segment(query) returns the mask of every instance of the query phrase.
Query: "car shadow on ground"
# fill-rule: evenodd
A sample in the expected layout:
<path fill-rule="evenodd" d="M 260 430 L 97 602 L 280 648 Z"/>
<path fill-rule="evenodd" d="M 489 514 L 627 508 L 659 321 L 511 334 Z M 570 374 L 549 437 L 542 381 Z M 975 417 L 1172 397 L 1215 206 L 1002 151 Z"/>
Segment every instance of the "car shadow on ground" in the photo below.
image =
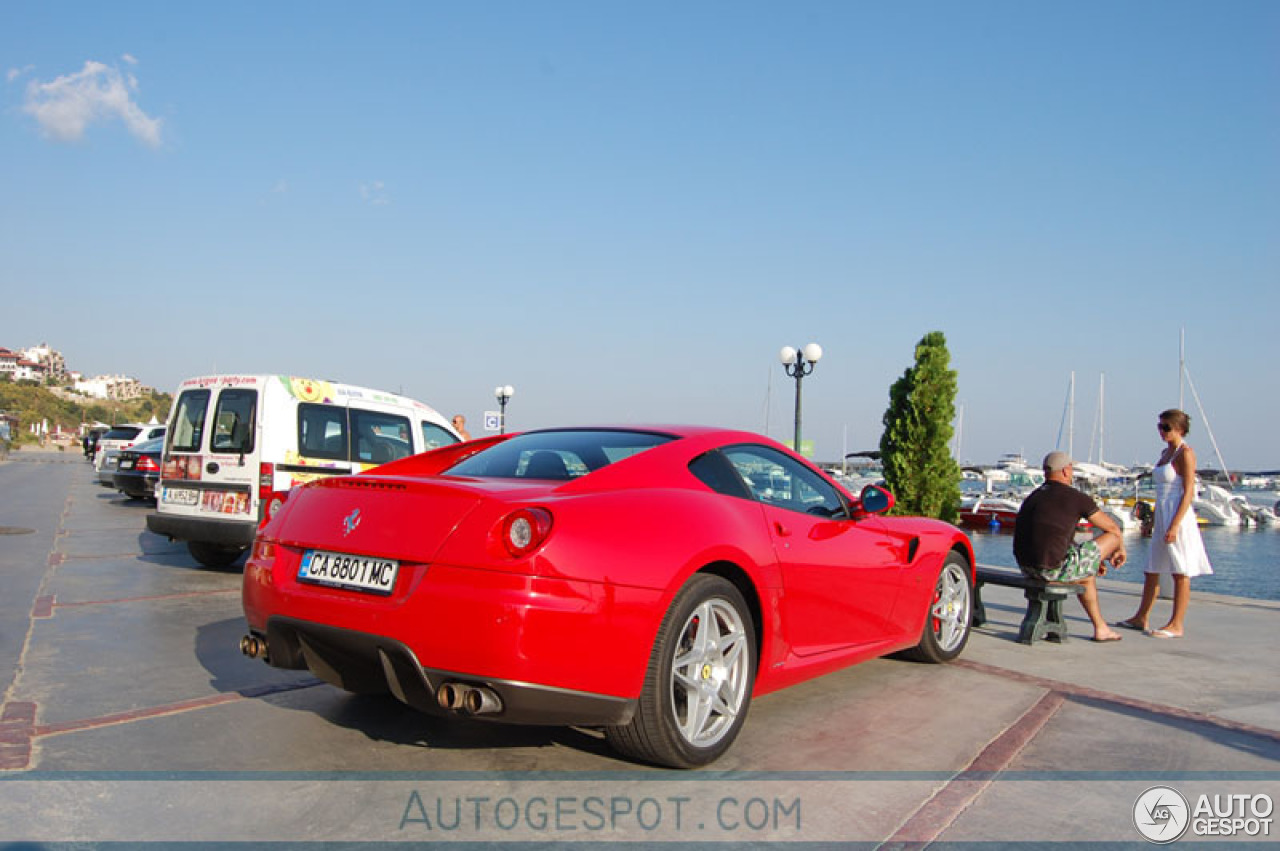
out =
<path fill-rule="evenodd" d="M 220 693 L 237 693 L 249 699 L 267 701 L 276 706 L 313 714 L 339 727 L 357 731 L 372 741 L 435 749 L 462 750 L 487 749 L 524 749 L 557 746 L 596 755 L 617 758 L 600 733 L 589 729 L 548 726 L 514 725 L 456 717 L 443 717 L 426 714 L 404 704 L 390 695 L 359 695 L 345 692 L 314 677 L 309 671 L 295 671 L 272 668 L 262 662 L 244 657 L 239 651 L 239 641 L 246 631 L 244 619 L 234 618 L 201 625 L 196 630 L 195 656 L 211 677 L 211 686 Z M 304 699 L 296 697 L 303 689 L 311 693 Z"/>

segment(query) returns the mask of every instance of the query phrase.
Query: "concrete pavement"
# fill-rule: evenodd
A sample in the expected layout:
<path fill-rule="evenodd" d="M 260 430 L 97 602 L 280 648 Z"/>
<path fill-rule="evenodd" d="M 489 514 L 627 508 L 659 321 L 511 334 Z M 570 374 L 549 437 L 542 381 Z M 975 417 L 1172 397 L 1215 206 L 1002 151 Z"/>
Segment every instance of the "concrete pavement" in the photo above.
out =
<path fill-rule="evenodd" d="M 884 658 L 761 698 L 733 749 L 708 771 L 678 773 L 626 763 L 612 754 L 595 731 L 446 722 L 417 714 L 391 699 L 350 696 L 299 673 L 274 670 L 238 654 L 240 570 L 201 570 L 182 548 L 145 532 L 146 505 L 129 502 L 94 483 L 87 463 L 31 455 L 0 465 L 0 524 L 38 529 L 28 535 L 0 537 L 0 568 L 5 574 L 0 626 L 4 696 L 0 723 L 0 840 L 51 843 L 245 841 L 707 842 L 737 845 L 792 841 L 896 847 L 958 842 L 1145 844 L 1136 819 L 1152 831 L 1177 828 L 1177 798 L 1172 809 L 1134 808 L 1146 790 L 1164 786 L 1183 799 L 1186 842 L 1224 838 L 1195 833 L 1199 803 L 1244 808 L 1236 838 L 1275 839 L 1277 827 L 1253 812 L 1280 795 L 1280 657 L 1275 652 L 1280 603 L 1193 594 L 1186 639 L 1160 640 L 1129 631 L 1119 643 L 1093 644 L 1079 605 L 1068 603 L 1073 640 L 1064 645 L 1015 643 L 1024 603 L 1017 589 L 984 587 L 988 617 L 957 664 L 937 667 Z M 1133 613 L 1137 587 L 1103 581 L 1101 603 L 1111 621 Z M 1201 815 L 1199 828 L 1218 830 L 1233 817 Z"/>

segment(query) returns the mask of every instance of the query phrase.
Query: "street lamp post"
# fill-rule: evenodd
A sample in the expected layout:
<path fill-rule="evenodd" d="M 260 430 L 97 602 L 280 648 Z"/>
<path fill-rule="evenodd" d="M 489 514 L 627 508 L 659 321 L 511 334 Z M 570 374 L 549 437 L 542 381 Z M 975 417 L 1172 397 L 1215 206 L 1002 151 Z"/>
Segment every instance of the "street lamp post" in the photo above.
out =
<path fill-rule="evenodd" d="M 813 371 L 815 365 L 822 356 L 822 347 L 815 343 L 811 343 L 798 350 L 789 346 L 783 347 L 780 351 L 780 359 L 788 376 L 793 377 L 796 384 L 793 450 L 797 453 L 801 453 L 801 418 L 802 378 Z"/>
<path fill-rule="evenodd" d="M 494 392 L 500 407 L 500 433 L 505 433 L 505 407 L 514 394 L 515 390 L 511 385 L 497 386 Z"/>

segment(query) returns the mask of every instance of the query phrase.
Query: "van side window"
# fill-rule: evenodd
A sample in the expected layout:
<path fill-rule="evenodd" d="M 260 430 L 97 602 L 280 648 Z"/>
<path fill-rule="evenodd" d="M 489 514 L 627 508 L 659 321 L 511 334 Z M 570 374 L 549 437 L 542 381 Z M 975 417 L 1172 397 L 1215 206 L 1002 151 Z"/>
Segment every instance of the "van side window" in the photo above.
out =
<path fill-rule="evenodd" d="M 211 451 L 221 453 L 235 453 L 246 454 L 252 452 L 254 447 L 255 415 L 257 391 L 250 389 L 224 389 L 219 396 L 214 416 L 214 428 Z"/>
<path fill-rule="evenodd" d="M 354 408 L 350 409 L 351 428 L 353 437 L 353 451 L 351 460 L 366 464 L 380 464 L 406 457 L 413 454 L 409 418 L 402 416 Z"/>
<path fill-rule="evenodd" d="M 202 444 L 206 411 L 210 397 L 210 391 L 206 389 L 184 391 L 179 398 L 174 418 L 169 449 L 173 451 L 188 452 L 199 452 Z"/>
<path fill-rule="evenodd" d="M 298 443 L 300 454 L 306 457 L 342 461 L 348 461 L 346 409 L 328 405 L 301 403 L 298 407 Z"/>
<path fill-rule="evenodd" d="M 431 422 L 423 421 L 421 426 L 424 443 L 424 451 L 458 443 L 459 441 L 454 435 L 442 427 Z"/>

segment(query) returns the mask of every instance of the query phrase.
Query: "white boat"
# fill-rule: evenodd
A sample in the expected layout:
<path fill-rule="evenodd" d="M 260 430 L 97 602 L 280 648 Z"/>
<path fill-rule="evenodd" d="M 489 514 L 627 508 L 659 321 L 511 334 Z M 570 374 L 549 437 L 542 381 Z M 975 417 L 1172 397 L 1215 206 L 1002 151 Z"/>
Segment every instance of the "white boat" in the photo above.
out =
<path fill-rule="evenodd" d="M 1243 525 L 1244 520 L 1237 504 L 1238 498 L 1234 497 L 1231 492 L 1221 486 L 1208 484 L 1197 484 L 1196 497 L 1193 501 L 1193 508 L 1201 523 L 1212 526 L 1234 527 Z"/>

